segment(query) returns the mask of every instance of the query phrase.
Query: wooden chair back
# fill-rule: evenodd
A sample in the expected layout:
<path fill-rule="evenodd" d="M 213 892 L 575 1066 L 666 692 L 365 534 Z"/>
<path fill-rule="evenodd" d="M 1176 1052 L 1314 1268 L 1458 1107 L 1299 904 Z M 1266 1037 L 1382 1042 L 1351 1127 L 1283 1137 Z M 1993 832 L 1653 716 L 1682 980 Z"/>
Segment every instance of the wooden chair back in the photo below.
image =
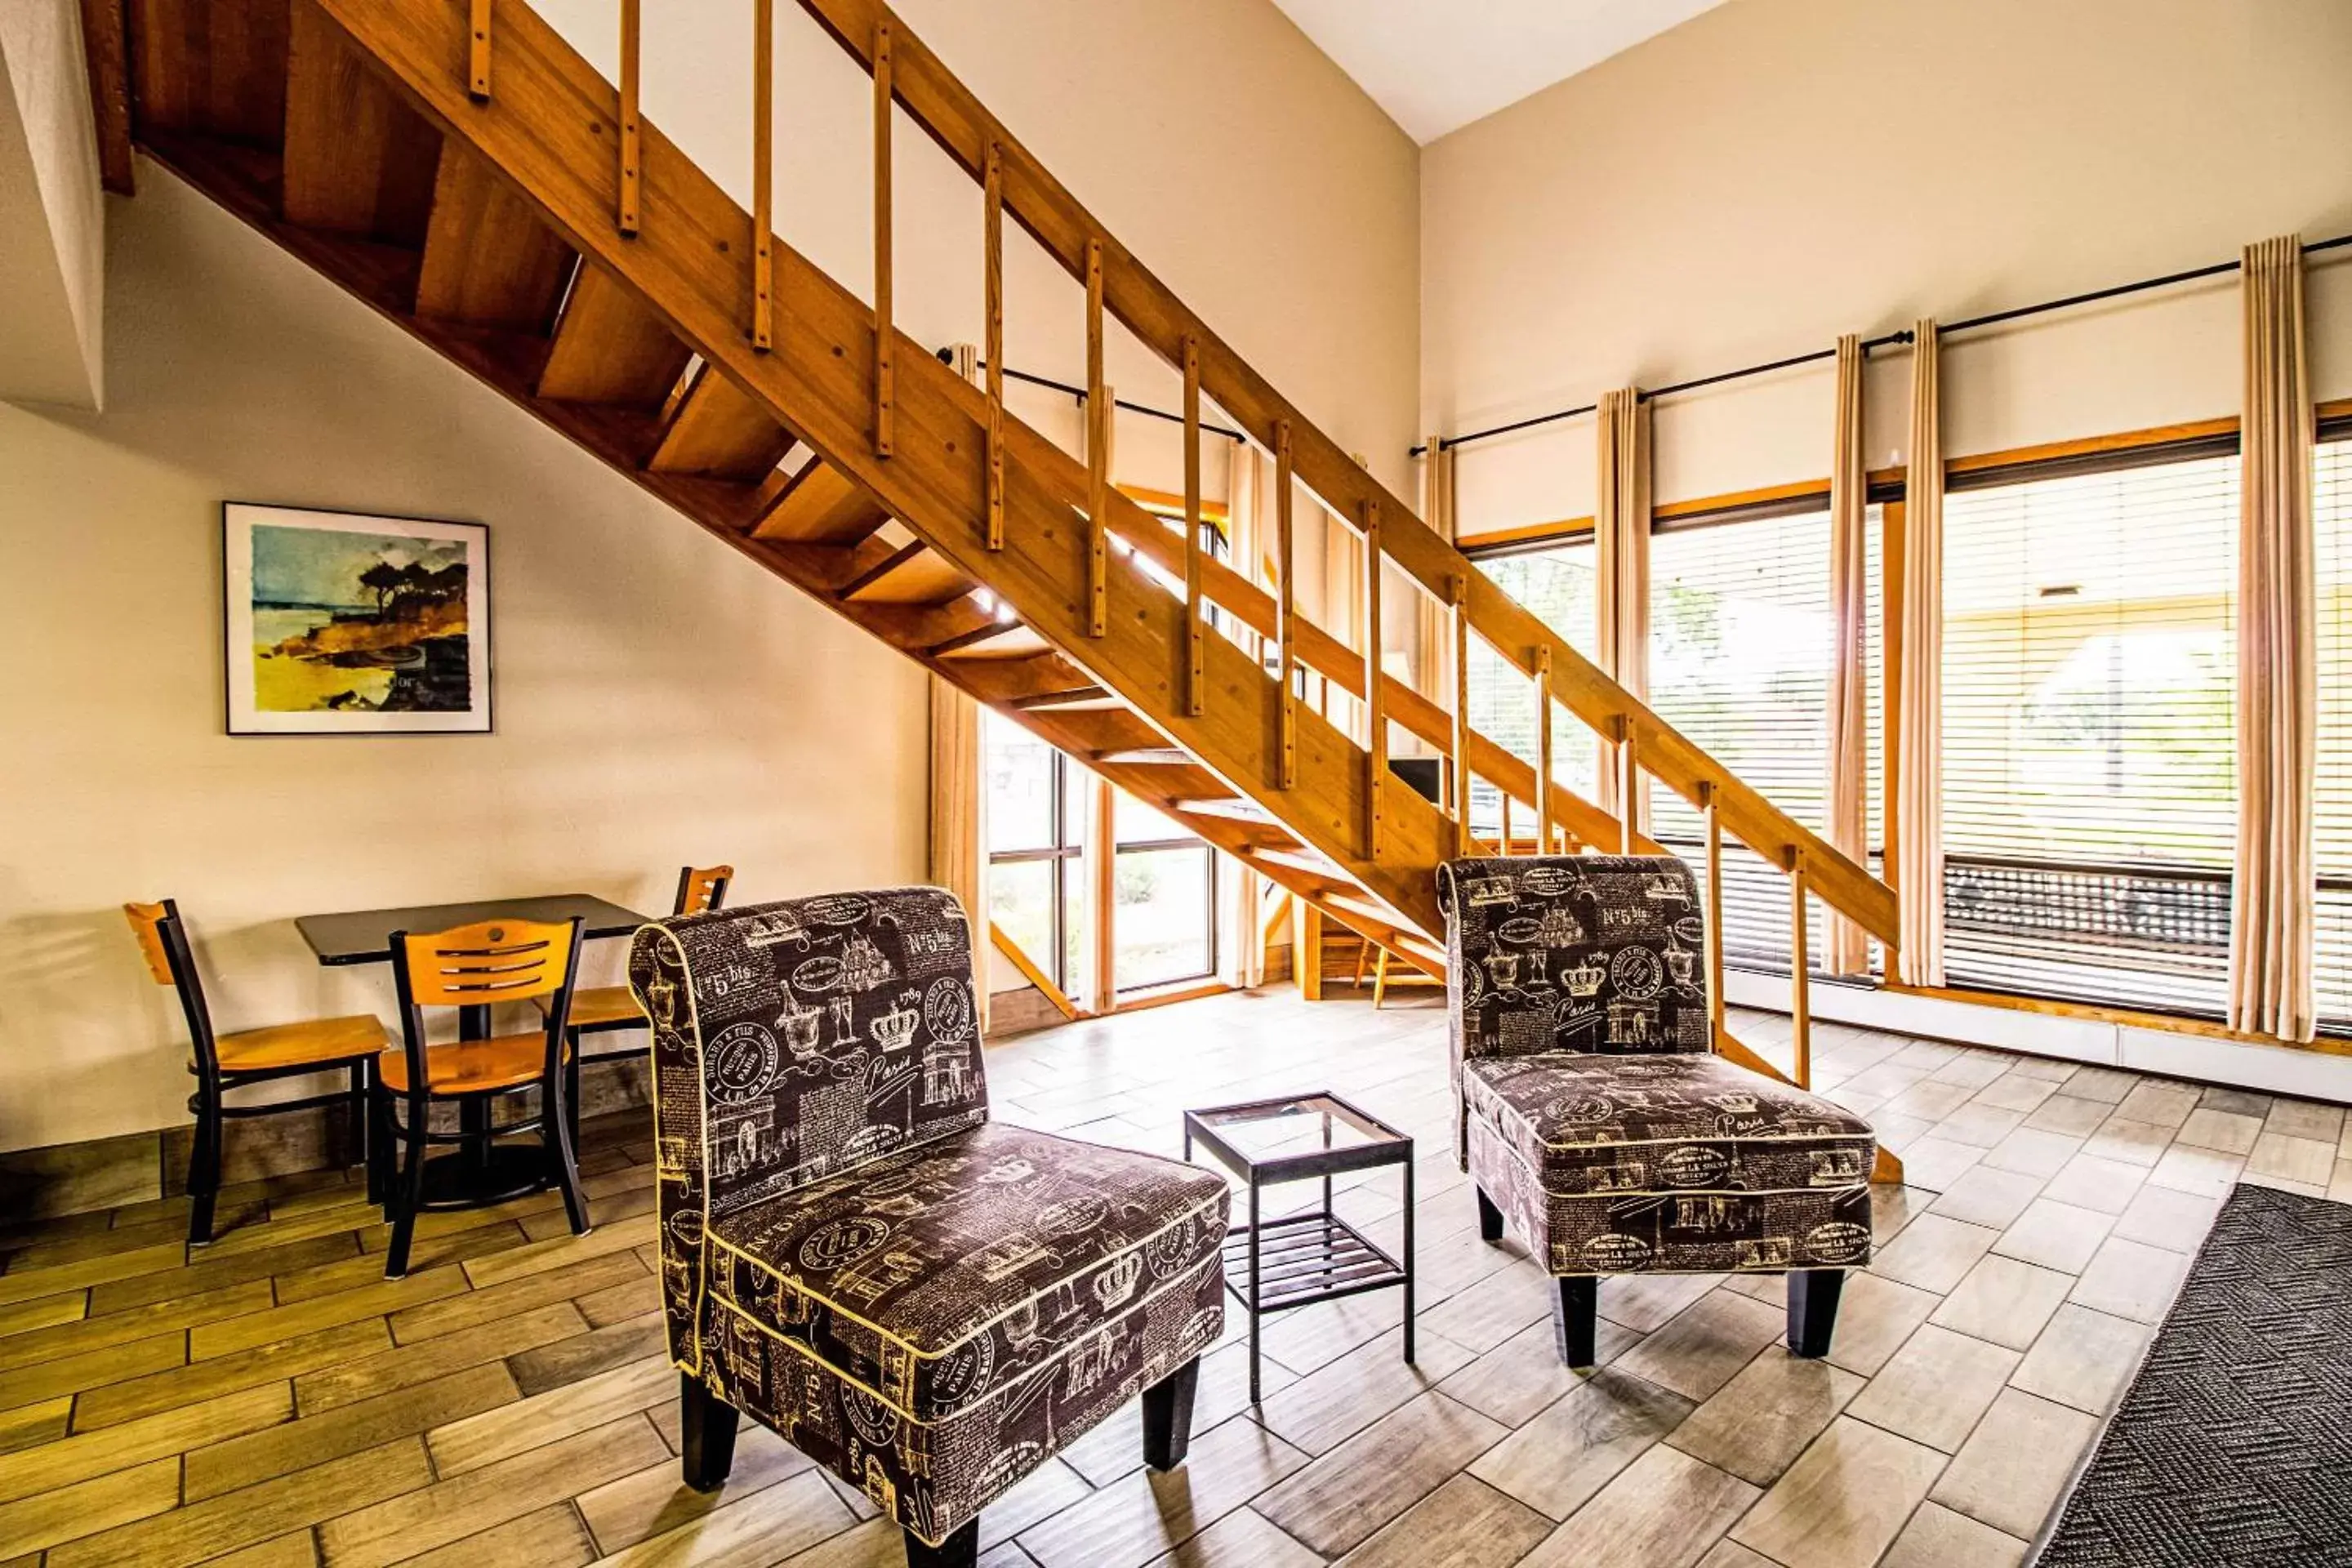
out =
<path fill-rule="evenodd" d="M 713 911 L 722 907 L 733 873 L 733 867 L 722 865 L 709 868 L 682 868 L 673 913 L 680 917 Z"/>
<path fill-rule="evenodd" d="M 124 903 L 123 910 L 152 980 L 175 989 L 189 1030 L 200 1076 L 209 1079 L 218 1076 L 218 1066 L 214 1034 L 200 979 L 184 922 L 173 900 L 167 899 L 157 903 Z"/>
<path fill-rule="evenodd" d="M 583 921 L 576 916 L 565 922 L 495 920 L 436 933 L 394 932 L 392 939 L 394 975 L 413 1098 L 423 1099 L 429 1088 L 424 1009 L 428 1006 L 480 1007 L 551 996 L 545 1012 L 546 1065 L 551 1073 L 560 1067 L 582 939 Z"/>

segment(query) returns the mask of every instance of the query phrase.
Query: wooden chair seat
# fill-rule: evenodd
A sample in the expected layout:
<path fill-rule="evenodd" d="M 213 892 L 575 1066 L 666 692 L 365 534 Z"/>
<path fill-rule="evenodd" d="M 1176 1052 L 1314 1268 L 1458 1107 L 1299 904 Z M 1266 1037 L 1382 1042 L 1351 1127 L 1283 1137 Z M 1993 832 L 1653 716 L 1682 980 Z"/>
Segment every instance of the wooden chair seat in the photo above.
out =
<path fill-rule="evenodd" d="M 264 1071 L 310 1065 L 336 1066 L 386 1051 L 391 1037 L 378 1017 L 370 1014 L 253 1028 L 215 1037 L 219 1066 L 227 1072 Z"/>
<path fill-rule="evenodd" d="M 574 991 L 568 1017 L 569 1026 L 575 1032 L 646 1026 L 647 1019 L 627 986 L 612 986 Z M 548 1007 L 549 998 L 538 998 L 542 1015 Z"/>
<path fill-rule="evenodd" d="M 446 1096 L 479 1093 L 530 1083 L 541 1076 L 548 1044 L 543 1034 L 532 1033 L 431 1045 L 426 1047 L 427 1094 Z M 379 1080 L 388 1091 L 405 1094 L 410 1089 L 409 1063 L 404 1050 L 386 1050 L 378 1060 Z"/>

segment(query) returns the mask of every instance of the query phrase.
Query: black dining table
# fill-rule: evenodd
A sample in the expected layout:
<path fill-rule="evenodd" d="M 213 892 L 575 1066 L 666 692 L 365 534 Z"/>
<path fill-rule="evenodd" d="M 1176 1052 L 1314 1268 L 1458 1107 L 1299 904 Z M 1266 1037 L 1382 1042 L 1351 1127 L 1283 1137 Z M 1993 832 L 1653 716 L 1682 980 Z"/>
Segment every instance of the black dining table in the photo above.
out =
<path fill-rule="evenodd" d="M 497 920 L 555 922 L 582 919 L 583 941 L 630 936 L 650 918 L 604 899 L 583 893 L 564 893 L 413 907 L 314 914 L 298 917 L 295 925 L 323 967 L 335 967 L 391 963 L 394 932 L 433 932 Z M 458 1008 L 458 1036 L 466 1041 L 489 1037 L 490 1006 L 484 1005 Z M 490 1122 L 488 1098 L 476 1096 L 459 1101 L 463 1130 L 470 1135 L 487 1131 Z M 468 1163 L 486 1175 L 487 1138 L 467 1145 Z"/>

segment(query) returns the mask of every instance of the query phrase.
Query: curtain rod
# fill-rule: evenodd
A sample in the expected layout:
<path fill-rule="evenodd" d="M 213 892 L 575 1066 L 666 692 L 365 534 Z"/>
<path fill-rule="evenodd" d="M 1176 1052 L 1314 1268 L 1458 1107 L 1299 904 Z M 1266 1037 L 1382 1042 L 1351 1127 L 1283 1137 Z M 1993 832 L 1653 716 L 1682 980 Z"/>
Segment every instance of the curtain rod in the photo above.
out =
<path fill-rule="evenodd" d="M 1088 395 L 1086 388 L 1008 366 L 1003 368 L 1003 374 L 1008 378 L 1059 392 L 1071 396 L 1083 405 Z M 1185 423 L 1182 415 L 1113 396 L 1115 407 L 1177 424 Z M 1205 432 L 1238 442 L 1245 442 L 1246 438 L 1241 431 L 1204 421 L 1201 427 Z M 953 350 L 942 349 L 936 352 L 936 357 L 945 363 L 951 363 Z M 984 366 L 985 361 L 975 359 L 975 364 Z"/>
<path fill-rule="evenodd" d="M 1940 324 L 1939 336 L 2237 271 L 2242 263 L 2231 260 Z M 1833 347 L 1643 391 L 1638 395 L 1644 401 L 1834 358 Z M 1438 446 L 1444 450 L 1597 411 L 1597 404 L 1588 404 L 1454 437 L 1439 437 Z M 1863 351 L 1912 342 L 1913 332 L 1906 329 L 1864 340 Z M 2352 245 L 2352 233 L 2302 246 L 2305 255 Z M 1412 458 L 1426 455 L 1427 445 L 1416 445 L 1408 451 Z"/>

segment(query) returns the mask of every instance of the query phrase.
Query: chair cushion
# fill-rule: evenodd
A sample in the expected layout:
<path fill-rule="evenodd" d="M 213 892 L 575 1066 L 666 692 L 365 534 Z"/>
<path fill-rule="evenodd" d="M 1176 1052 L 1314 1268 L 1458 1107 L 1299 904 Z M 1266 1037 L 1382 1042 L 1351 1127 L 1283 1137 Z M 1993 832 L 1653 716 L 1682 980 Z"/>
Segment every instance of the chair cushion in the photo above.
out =
<path fill-rule="evenodd" d="M 1874 1153 L 1874 1136 L 1868 1123 L 1832 1102 L 1706 1053 L 1633 1057 L 1554 1053 L 1523 1057 L 1476 1058 L 1464 1064 L 1462 1086 L 1469 1119 L 1490 1129 L 1534 1175 L 1544 1193 L 1565 1195 L 1720 1192 L 1755 1193 L 1847 1187 L 1868 1180 Z"/>
<path fill-rule="evenodd" d="M 1159 1157 L 1066 1140 L 997 1123 L 985 1123 L 709 1221 L 711 1289 L 723 1304 L 788 1341 L 911 1420 L 937 1421 L 1036 1369 L 1069 1357 L 1075 1379 L 1092 1363 L 1111 1363 L 1138 1308 L 1162 1295 L 1191 1305 L 1207 1271 L 1218 1271 L 1230 1194 L 1222 1177 Z M 723 1145 L 710 1151 L 719 1164 L 729 1157 Z"/>
<path fill-rule="evenodd" d="M 371 1014 L 261 1027 L 216 1037 L 215 1048 L 222 1068 L 230 1071 L 255 1071 L 362 1058 L 385 1049 L 390 1040 L 381 1021 Z"/>

